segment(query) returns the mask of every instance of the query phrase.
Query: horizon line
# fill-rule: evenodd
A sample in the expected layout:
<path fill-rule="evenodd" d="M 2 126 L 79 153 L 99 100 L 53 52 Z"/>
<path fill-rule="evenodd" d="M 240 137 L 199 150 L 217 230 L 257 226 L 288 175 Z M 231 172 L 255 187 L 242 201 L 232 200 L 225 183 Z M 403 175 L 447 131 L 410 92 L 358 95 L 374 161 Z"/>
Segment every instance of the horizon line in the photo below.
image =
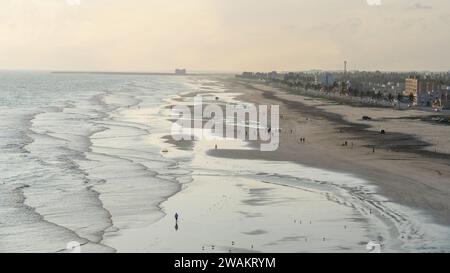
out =
<path fill-rule="evenodd" d="M 175 69 L 170 71 L 166 70 L 156 71 L 147 71 L 125 70 L 81 70 L 47 69 L 4 69 L 0 68 L 0 72 L 46 72 L 56 74 L 112 74 L 123 75 L 127 74 L 132 75 L 175 75 Z M 264 73 L 276 72 L 279 73 L 285 73 L 320 72 L 345 72 L 343 69 L 313 69 L 301 70 L 249 70 L 238 70 L 234 71 L 220 70 L 187 70 L 186 76 L 216 74 L 237 74 L 245 72 Z M 426 70 L 428 69 L 420 70 L 381 70 L 379 69 L 375 70 L 365 69 L 361 70 L 353 69 L 346 72 L 372 72 L 393 73 L 450 73 L 450 70 Z"/>

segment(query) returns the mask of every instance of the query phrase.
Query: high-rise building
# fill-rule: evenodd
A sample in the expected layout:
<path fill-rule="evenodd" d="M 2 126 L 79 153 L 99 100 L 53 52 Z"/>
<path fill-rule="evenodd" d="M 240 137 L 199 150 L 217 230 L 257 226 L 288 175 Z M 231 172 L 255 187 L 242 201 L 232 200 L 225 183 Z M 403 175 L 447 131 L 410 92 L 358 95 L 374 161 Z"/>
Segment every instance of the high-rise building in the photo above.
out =
<path fill-rule="evenodd" d="M 426 106 L 432 106 L 436 100 L 441 100 L 442 88 L 440 82 L 438 80 L 422 78 L 418 76 L 411 76 L 405 80 L 405 89 L 404 96 L 414 96 L 414 100 L 413 105 Z"/>

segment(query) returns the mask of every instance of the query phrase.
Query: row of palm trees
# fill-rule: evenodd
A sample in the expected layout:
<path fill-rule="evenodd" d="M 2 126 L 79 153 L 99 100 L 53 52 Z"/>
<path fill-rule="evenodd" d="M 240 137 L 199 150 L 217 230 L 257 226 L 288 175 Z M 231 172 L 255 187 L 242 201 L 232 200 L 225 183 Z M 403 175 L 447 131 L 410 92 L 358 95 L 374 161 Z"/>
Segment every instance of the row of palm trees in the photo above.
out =
<path fill-rule="evenodd" d="M 398 102 L 404 102 L 408 100 L 411 103 L 415 102 L 416 98 L 412 93 L 405 97 L 401 92 L 395 95 L 391 93 L 384 94 L 380 91 L 362 91 L 357 88 L 353 87 L 348 83 L 340 81 L 336 81 L 330 86 L 325 86 L 319 83 L 304 82 L 298 81 L 294 81 L 283 79 L 272 79 L 267 81 L 279 84 L 284 85 L 292 89 L 300 89 L 311 90 L 323 93 L 328 95 L 333 94 L 338 94 L 342 96 L 348 96 L 356 98 L 369 98 L 375 101 L 386 101 L 390 103 L 394 103 L 397 99 Z"/>
<path fill-rule="evenodd" d="M 288 73 L 282 76 L 273 77 L 271 73 L 252 73 L 246 72 L 238 77 L 263 81 L 288 87 L 292 90 L 300 90 L 313 91 L 327 95 L 333 95 L 346 96 L 352 98 L 369 99 L 373 102 L 379 102 L 384 104 L 387 102 L 393 104 L 397 102 L 413 103 L 417 100 L 414 94 L 404 95 L 396 88 L 397 92 L 388 91 L 383 93 L 381 90 L 377 91 L 373 90 L 379 86 L 389 83 L 400 83 L 407 77 L 408 73 L 392 72 L 387 73 L 379 72 L 354 72 L 349 74 L 335 73 L 332 75 L 341 80 L 334 81 L 332 85 L 328 86 L 316 82 L 317 75 L 302 72 L 296 73 Z M 363 91 L 353 85 L 352 82 L 366 82 L 373 89 L 369 91 Z"/>

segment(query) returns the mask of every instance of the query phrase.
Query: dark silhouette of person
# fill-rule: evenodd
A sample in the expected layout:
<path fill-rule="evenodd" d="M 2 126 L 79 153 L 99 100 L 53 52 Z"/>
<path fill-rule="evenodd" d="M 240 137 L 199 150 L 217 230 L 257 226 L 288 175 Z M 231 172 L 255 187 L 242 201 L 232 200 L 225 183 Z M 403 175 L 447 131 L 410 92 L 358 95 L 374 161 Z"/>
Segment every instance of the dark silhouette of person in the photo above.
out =
<path fill-rule="evenodd" d="M 178 231 L 179 227 L 178 223 L 179 215 L 178 213 L 175 213 L 175 219 L 176 221 L 175 230 Z"/>

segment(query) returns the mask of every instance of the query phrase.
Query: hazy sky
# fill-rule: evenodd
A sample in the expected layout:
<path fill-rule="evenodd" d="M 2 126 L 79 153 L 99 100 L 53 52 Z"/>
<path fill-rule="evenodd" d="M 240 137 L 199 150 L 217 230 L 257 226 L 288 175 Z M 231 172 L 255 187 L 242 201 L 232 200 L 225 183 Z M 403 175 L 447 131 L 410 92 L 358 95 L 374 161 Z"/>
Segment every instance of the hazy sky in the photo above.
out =
<path fill-rule="evenodd" d="M 100 70 L 123 71 L 168 71 L 178 67 L 185 67 L 190 70 L 236 71 L 246 70 L 277 70 L 342 69 L 344 59 L 348 60 L 350 69 L 389 70 L 450 70 L 450 0 L 445 0 L 0 0 L 0 69 Z"/>

